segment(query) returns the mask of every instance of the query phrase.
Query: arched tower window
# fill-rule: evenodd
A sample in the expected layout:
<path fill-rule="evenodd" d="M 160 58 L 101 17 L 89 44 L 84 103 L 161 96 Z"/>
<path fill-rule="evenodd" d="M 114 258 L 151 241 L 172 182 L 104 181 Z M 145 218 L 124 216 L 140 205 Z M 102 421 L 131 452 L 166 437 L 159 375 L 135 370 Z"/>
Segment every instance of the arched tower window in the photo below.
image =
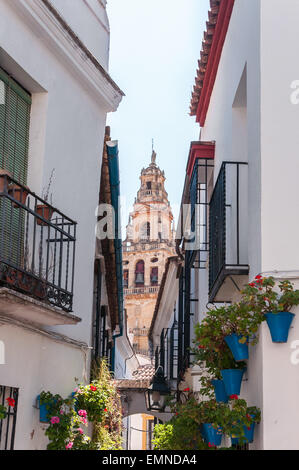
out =
<path fill-rule="evenodd" d="M 140 238 L 144 240 L 149 239 L 150 237 L 151 229 L 150 222 L 147 222 L 143 224 L 141 228 Z"/>
<path fill-rule="evenodd" d="M 145 270 L 144 262 L 145 261 L 141 260 L 136 263 L 135 276 L 135 284 L 137 287 L 144 286 L 144 268 Z"/>
<path fill-rule="evenodd" d="M 129 269 L 128 271 L 127 269 L 123 271 L 123 272 L 124 288 L 128 288 L 129 280 Z"/>
<path fill-rule="evenodd" d="M 154 286 L 158 285 L 158 267 L 153 267 L 151 268 L 150 281 L 152 286 Z"/>

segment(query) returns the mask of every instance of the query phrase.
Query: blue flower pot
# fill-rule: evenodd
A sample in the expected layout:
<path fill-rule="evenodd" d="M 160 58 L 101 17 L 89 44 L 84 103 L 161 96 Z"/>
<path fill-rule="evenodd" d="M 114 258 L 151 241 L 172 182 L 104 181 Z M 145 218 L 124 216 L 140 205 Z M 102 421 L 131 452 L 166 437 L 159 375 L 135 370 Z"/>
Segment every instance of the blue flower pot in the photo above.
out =
<path fill-rule="evenodd" d="M 222 437 L 222 431 L 220 427 L 217 429 L 213 428 L 212 424 L 208 423 L 205 423 L 201 425 L 201 430 L 204 441 L 209 444 L 209 443 L 215 446 L 219 446 L 221 445 Z"/>
<path fill-rule="evenodd" d="M 269 313 L 265 314 L 266 320 L 271 334 L 272 342 L 277 343 L 286 343 L 288 339 L 288 335 L 291 324 L 295 315 L 289 312 L 280 312 L 278 313 Z"/>
<path fill-rule="evenodd" d="M 77 413 L 78 412 L 77 401 L 78 400 L 74 400 L 74 409 Z M 76 394 L 76 392 L 72 392 L 71 394 L 71 398 L 74 398 Z"/>
<path fill-rule="evenodd" d="M 254 441 L 254 437 L 255 423 L 252 423 L 252 424 L 249 429 L 245 426 L 244 427 L 244 438 L 246 441 L 246 443 L 251 443 Z M 231 444 L 234 445 L 239 445 L 241 442 L 239 438 L 237 438 L 231 437 Z"/>
<path fill-rule="evenodd" d="M 49 417 L 48 419 L 48 414 L 47 405 L 45 404 L 40 404 L 40 395 L 38 395 L 37 400 L 39 408 L 40 416 L 40 422 L 43 423 L 49 423 L 50 421 Z"/>
<path fill-rule="evenodd" d="M 226 370 L 221 370 L 221 374 L 224 382 L 226 393 L 228 396 L 233 395 L 240 395 L 241 387 L 242 380 L 244 372 L 244 369 L 224 369 Z"/>
<path fill-rule="evenodd" d="M 228 397 L 225 390 L 225 386 L 223 380 L 216 380 L 216 379 L 211 382 L 214 388 L 216 401 L 219 403 L 220 402 L 227 403 L 228 401 Z"/>
<path fill-rule="evenodd" d="M 225 340 L 233 355 L 235 360 L 238 362 L 239 361 L 247 360 L 249 358 L 248 341 L 248 337 L 246 343 L 243 344 L 238 341 L 243 338 L 243 336 L 235 334 L 231 334 L 231 335 L 225 337 Z"/>

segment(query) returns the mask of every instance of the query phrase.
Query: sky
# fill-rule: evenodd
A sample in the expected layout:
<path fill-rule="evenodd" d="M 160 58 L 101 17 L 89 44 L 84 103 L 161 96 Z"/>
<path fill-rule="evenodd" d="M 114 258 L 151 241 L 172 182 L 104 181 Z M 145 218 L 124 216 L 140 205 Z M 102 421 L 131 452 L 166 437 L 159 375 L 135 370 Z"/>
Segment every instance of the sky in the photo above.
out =
<path fill-rule="evenodd" d="M 111 35 L 110 44 L 110 74 L 125 94 L 117 112 L 109 114 L 107 124 L 111 126 L 111 138 L 119 141 L 120 170 L 122 201 L 122 216 L 123 232 L 140 183 L 139 178 L 141 169 L 149 165 L 152 151 L 152 139 L 154 139 L 154 148 L 157 153 L 157 164 L 165 171 L 166 181 L 166 190 L 176 218 L 182 194 L 190 142 L 199 138 L 199 124 L 195 122 L 195 117 L 189 117 L 189 108 L 203 36 L 208 16 L 209 0 L 108 0 L 107 8 L 110 24 Z"/>

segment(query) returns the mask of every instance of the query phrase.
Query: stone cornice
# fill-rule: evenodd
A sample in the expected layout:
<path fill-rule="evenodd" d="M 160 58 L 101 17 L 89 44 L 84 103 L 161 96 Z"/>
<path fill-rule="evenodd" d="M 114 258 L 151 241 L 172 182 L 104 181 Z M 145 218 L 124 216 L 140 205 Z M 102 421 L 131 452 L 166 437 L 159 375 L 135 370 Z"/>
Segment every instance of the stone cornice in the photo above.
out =
<path fill-rule="evenodd" d="M 124 93 L 120 89 L 105 70 L 75 34 L 65 21 L 53 7 L 48 0 L 10 0 L 10 4 L 21 14 L 23 19 L 28 22 L 31 28 L 51 49 L 56 51 L 59 58 L 72 69 L 73 72 L 85 87 L 93 94 L 95 99 L 103 106 L 106 112 L 116 111 Z"/>

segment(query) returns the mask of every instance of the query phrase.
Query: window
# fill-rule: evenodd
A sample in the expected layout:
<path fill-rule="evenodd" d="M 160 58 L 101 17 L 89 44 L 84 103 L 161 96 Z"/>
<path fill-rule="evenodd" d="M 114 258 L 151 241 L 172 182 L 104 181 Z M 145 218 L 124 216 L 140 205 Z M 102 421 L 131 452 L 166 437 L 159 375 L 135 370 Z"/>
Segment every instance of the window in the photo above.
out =
<path fill-rule="evenodd" d="M 124 275 L 124 288 L 128 288 L 129 278 L 129 271 L 127 270 L 125 270 L 123 271 Z"/>
<path fill-rule="evenodd" d="M 144 261 L 140 260 L 141 261 L 138 261 L 136 265 L 135 276 L 135 283 L 137 287 L 140 286 L 144 286 Z"/>
<path fill-rule="evenodd" d="M 0 421 L 0 450 L 13 450 L 14 448 L 15 435 L 17 415 L 19 389 L 14 387 L 0 385 L 0 404 L 6 407 L 8 411 L 6 418 Z M 8 406 L 7 399 L 10 398 L 14 400 L 14 406 Z"/>
<path fill-rule="evenodd" d="M 12 177 L 26 186 L 27 179 L 29 132 L 31 101 L 31 96 L 6 73 L 0 67 L 0 168 L 4 169 L 11 173 Z M 14 210 L 9 200 L 2 198 L 0 205 L 0 212 L 5 213 L 6 220 L 10 220 L 9 227 L 9 234 L 4 227 L 4 236 L 1 253 L 7 258 L 8 252 L 13 253 L 17 253 L 24 229 L 24 215 L 23 211 Z M 12 261 L 16 261 L 12 254 Z"/>
<path fill-rule="evenodd" d="M 154 286 L 158 285 L 158 267 L 153 267 L 151 268 L 150 281 L 152 286 Z"/>
<path fill-rule="evenodd" d="M 31 107 L 31 96 L 22 88 L 7 74 L 0 68 L 0 167 L 9 171 L 15 179 L 19 180 L 21 183 L 26 184 L 27 180 L 28 152 L 29 138 L 30 111 Z"/>
<path fill-rule="evenodd" d="M 144 240 L 146 240 L 150 238 L 151 227 L 150 226 L 150 222 L 147 222 L 143 224 L 141 228 L 140 238 Z"/>
<path fill-rule="evenodd" d="M 147 190 L 151 190 L 152 188 L 152 183 L 151 182 L 147 182 L 146 185 Z"/>

